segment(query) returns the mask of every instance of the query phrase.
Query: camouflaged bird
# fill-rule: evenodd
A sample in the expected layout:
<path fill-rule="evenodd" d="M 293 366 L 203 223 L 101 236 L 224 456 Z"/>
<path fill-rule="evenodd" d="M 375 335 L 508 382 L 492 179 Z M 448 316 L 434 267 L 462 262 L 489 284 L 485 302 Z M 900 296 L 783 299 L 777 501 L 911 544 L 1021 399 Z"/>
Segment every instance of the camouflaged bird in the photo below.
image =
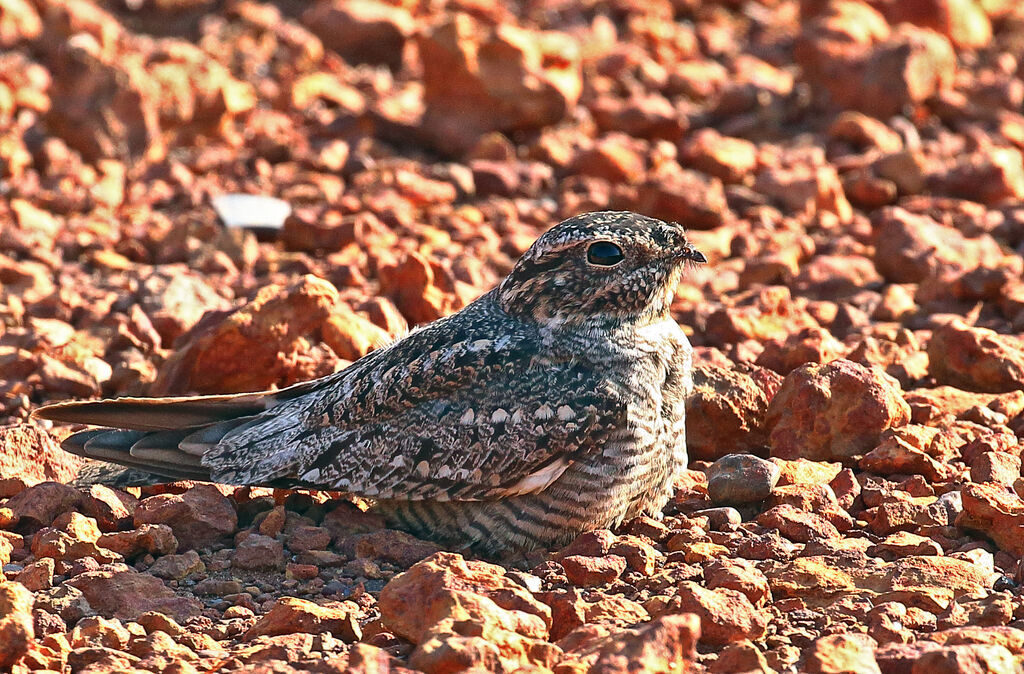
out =
<path fill-rule="evenodd" d="M 542 235 L 498 286 L 454 315 L 435 321 L 331 375 L 274 392 L 158 399 L 127 398 L 58 404 L 37 410 L 36 417 L 108 427 L 74 433 L 62 445 L 68 451 L 174 479 L 208 480 L 225 484 L 299 487 L 343 491 L 371 499 L 390 525 L 449 546 L 492 556 L 566 543 L 583 531 L 612 526 L 641 513 L 658 514 L 670 496 L 673 477 L 686 466 L 684 400 L 691 388 L 691 345 L 668 311 L 686 265 L 706 260 L 687 240 L 683 227 L 629 212 L 596 212 L 568 219 Z"/>

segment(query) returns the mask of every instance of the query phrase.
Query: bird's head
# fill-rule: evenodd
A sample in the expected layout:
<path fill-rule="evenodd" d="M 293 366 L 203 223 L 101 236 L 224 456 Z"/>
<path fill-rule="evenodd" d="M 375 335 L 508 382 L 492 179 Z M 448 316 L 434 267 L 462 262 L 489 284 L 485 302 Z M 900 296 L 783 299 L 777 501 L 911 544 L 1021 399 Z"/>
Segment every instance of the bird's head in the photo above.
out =
<path fill-rule="evenodd" d="M 521 318 L 551 325 L 573 325 L 597 320 L 618 323 L 634 320 L 652 320 L 666 316 L 686 264 L 704 263 L 707 259 L 689 243 L 682 226 L 629 212 L 604 211 L 584 214 L 565 220 L 542 235 L 520 259 L 498 288 L 498 300 L 505 311 Z"/>

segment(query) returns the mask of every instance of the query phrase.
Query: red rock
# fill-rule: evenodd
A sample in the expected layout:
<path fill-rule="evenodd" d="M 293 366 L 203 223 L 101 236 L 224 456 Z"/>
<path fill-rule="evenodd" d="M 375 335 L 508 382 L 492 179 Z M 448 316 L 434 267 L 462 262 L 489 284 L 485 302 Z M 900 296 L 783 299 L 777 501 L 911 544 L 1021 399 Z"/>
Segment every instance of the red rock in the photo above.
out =
<path fill-rule="evenodd" d="M 289 286 L 268 286 L 263 288 L 252 301 L 226 316 L 209 315 L 182 338 L 184 342 L 166 361 L 151 389 L 153 395 L 162 395 L 175 392 L 220 393 L 258 391 L 277 385 L 285 385 L 323 374 L 315 365 L 301 361 L 310 354 L 305 337 L 318 328 L 330 314 L 337 298 L 337 290 L 327 281 L 308 275 Z"/>
<path fill-rule="evenodd" d="M 549 608 L 535 599 L 521 586 L 505 576 L 501 567 L 483 562 L 465 560 L 458 554 L 439 552 L 420 562 L 388 583 L 380 595 L 379 604 L 383 621 L 397 634 L 417 644 L 435 626 L 449 616 L 455 606 L 464 605 L 469 611 L 483 611 L 492 614 L 489 620 L 498 620 L 497 624 L 529 637 L 544 637 L 550 627 L 551 613 Z"/>
<path fill-rule="evenodd" d="M 683 144 L 681 150 L 681 160 L 688 166 L 721 179 L 725 183 L 739 183 L 757 167 L 757 150 L 754 144 L 744 139 L 723 136 L 713 129 L 705 128 L 697 131 L 690 135 Z"/>
<path fill-rule="evenodd" d="M 868 549 L 867 554 L 889 561 L 910 556 L 920 556 L 939 555 L 943 553 L 941 546 L 932 539 L 905 531 L 900 531 L 891 534 Z"/>
<path fill-rule="evenodd" d="M 878 507 L 874 520 L 871 524 L 872 531 L 880 535 L 887 535 L 897 531 L 916 530 L 921 527 L 936 526 L 945 526 L 951 523 L 952 516 L 944 504 L 937 501 L 932 497 L 919 497 L 911 500 L 890 500 L 883 503 Z"/>
<path fill-rule="evenodd" d="M 831 523 L 839 530 L 844 532 L 854 527 L 854 521 L 839 502 L 835 493 L 829 484 L 803 484 L 778 486 L 774 489 L 768 502 L 769 506 L 782 505 L 790 505 L 800 510 L 816 514 Z"/>
<path fill-rule="evenodd" d="M 567 35 L 556 33 L 536 33 L 509 24 L 493 28 L 482 25 L 466 14 L 457 14 L 438 22 L 416 37 L 423 64 L 424 101 L 426 108 L 421 129 L 430 141 L 444 151 L 457 155 L 472 146 L 482 134 L 492 130 L 505 131 L 535 129 L 558 122 L 570 113 L 582 91 L 578 47 Z"/>
<path fill-rule="evenodd" d="M 61 451 L 51 436 L 40 428 L 30 424 L 0 427 L 0 479 L 16 477 L 28 484 L 33 484 L 46 481 L 67 482 L 74 478 L 83 462 L 81 458 Z"/>
<path fill-rule="evenodd" d="M 566 576 L 571 583 L 580 586 L 589 586 L 607 584 L 617 579 L 626 570 L 626 559 L 617 555 L 609 555 L 601 557 L 594 557 L 579 555 L 571 555 L 560 558 L 560 562 L 565 570 Z"/>
<path fill-rule="evenodd" d="M 768 446 L 767 432 L 764 427 L 764 419 L 770 399 L 782 379 L 773 372 L 744 370 L 736 367 L 726 367 L 699 363 L 694 369 L 694 391 L 687 401 L 686 429 L 687 447 L 691 460 L 713 461 L 727 453 L 759 450 Z M 767 385 L 760 385 L 754 378 L 755 374 L 766 381 Z"/>
<path fill-rule="evenodd" d="M 43 27 L 39 15 L 28 0 L 7 0 L 3 6 L 3 13 L 0 17 L 0 48 L 9 49 L 16 46 L 20 43 L 35 40 L 40 36 Z"/>
<path fill-rule="evenodd" d="M 8 500 L 5 507 L 10 509 L 18 522 L 38 527 L 50 525 L 58 516 L 75 508 L 81 503 L 82 495 L 73 487 L 55 482 L 41 482 L 18 493 Z"/>
<path fill-rule="evenodd" d="M 312 602 L 292 597 L 280 597 L 274 604 L 269 611 L 256 622 L 242 637 L 249 641 L 261 636 L 271 636 L 300 632 L 310 634 L 318 634 L 327 632 L 346 642 L 358 641 L 363 633 L 356 618 L 359 612 L 358 606 L 352 602 L 332 602 L 327 605 L 318 605 Z"/>
<path fill-rule="evenodd" d="M 681 116 L 669 100 L 657 93 L 644 93 L 636 92 L 624 100 L 610 96 L 601 96 L 591 106 L 591 111 L 600 130 L 604 132 L 611 131 L 622 132 L 633 138 L 656 139 L 663 139 L 674 142 L 680 139 L 687 127 L 687 119 Z"/>
<path fill-rule="evenodd" d="M 832 139 L 845 141 L 858 148 L 876 148 L 883 152 L 897 152 L 903 149 L 903 143 L 899 134 L 891 129 L 882 121 L 855 111 L 844 111 L 837 116 L 828 129 L 828 135 Z"/>
<path fill-rule="evenodd" d="M 148 611 L 160 611 L 180 621 L 199 614 L 202 605 L 196 600 L 178 597 L 158 579 L 151 575 L 136 572 L 125 565 L 112 564 L 103 566 L 99 570 L 82 573 L 67 581 L 67 585 L 81 591 L 90 606 L 103 615 L 132 619 Z"/>
<path fill-rule="evenodd" d="M 899 643 L 881 644 L 875 652 L 876 662 L 885 674 L 894 673 L 911 672 L 914 662 L 927 652 L 939 647 L 937 643 L 923 640 L 905 644 Z"/>
<path fill-rule="evenodd" d="M 890 376 L 841 359 L 822 365 L 809 365 L 796 369 L 787 376 L 768 408 L 766 421 L 770 431 L 771 451 L 773 456 L 792 459 L 800 457 L 816 460 L 848 459 L 877 445 L 882 432 L 891 427 L 906 424 L 910 418 L 910 407 L 902 398 L 898 385 Z"/>
<path fill-rule="evenodd" d="M 439 551 L 440 547 L 433 543 L 416 538 L 404 532 L 388 529 L 382 529 L 370 533 L 353 536 L 355 554 L 360 557 L 392 562 L 402 568 L 407 568 Z"/>
<path fill-rule="evenodd" d="M 718 178 L 710 177 L 697 172 L 683 169 L 659 176 L 640 185 L 635 209 L 661 219 L 669 221 L 686 222 L 689 227 L 696 229 L 714 229 L 727 220 L 729 213 L 722 182 Z"/>
<path fill-rule="evenodd" d="M 874 260 L 879 272 L 889 281 L 897 283 L 916 283 L 938 274 L 941 269 L 953 267 L 968 270 L 979 267 L 997 267 L 1004 256 L 994 240 L 987 236 L 968 238 L 955 228 L 942 226 L 926 215 L 913 214 L 901 208 L 893 207 L 881 210 L 873 220 L 873 238 L 876 243 Z"/>
<path fill-rule="evenodd" d="M 106 60 L 98 53 L 102 48 L 67 50 L 60 54 L 61 58 L 51 65 L 54 86 L 51 92 L 53 103 L 47 117 L 48 126 L 68 144 L 89 161 L 112 157 L 124 160 L 134 160 L 142 157 L 159 158 L 166 150 L 160 132 L 159 109 L 150 91 L 153 82 L 143 69 L 112 59 Z M 110 22 L 114 36 L 122 32 L 120 25 L 107 14 L 104 20 Z M 114 38 L 105 36 L 111 44 Z"/>
<path fill-rule="evenodd" d="M 853 593 L 865 596 L 878 596 L 881 601 L 905 601 L 932 612 L 942 611 L 956 599 L 970 593 L 986 593 L 992 582 L 991 574 L 972 562 L 948 557 L 909 557 L 890 562 L 868 557 L 845 557 L 804 556 L 776 565 L 766 572 L 774 598 L 799 597 L 809 605 L 818 606 L 831 604 L 837 597 Z"/>
<path fill-rule="evenodd" d="M 838 476 L 842 470 L 842 464 L 835 462 L 812 461 L 802 458 L 798 458 L 792 461 L 773 457 L 769 459 L 780 468 L 780 476 L 778 486 L 810 484 L 828 484 Z"/>
<path fill-rule="evenodd" d="M 807 313 L 805 304 L 799 299 L 794 299 L 786 286 L 773 286 L 754 290 L 738 299 L 735 305 L 718 310 L 708 316 L 705 337 L 712 344 L 732 344 L 750 339 L 761 341 L 779 338 L 783 339 L 791 333 L 806 327 L 817 327 L 819 323 Z"/>
<path fill-rule="evenodd" d="M 34 632 L 32 615 L 33 599 L 32 593 L 16 582 L 0 583 L 0 667 L 11 667 L 16 663 L 28 652 L 34 638 Z"/>
<path fill-rule="evenodd" d="M 804 329 L 788 336 L 783 340 L 773 340 L 766 343 L 764 349 L 755 362 L 759 366 L 772 370 L 783 375 L 787 374 L 799 366 L 809 363 L 828 363 L 847 354 L 847 347 L 839 341 L 826 329 L 814 327 Z"/>
<path fill-rule="evenodd" d="M 418 253 L 414 252 L 409 254 L 397 264 L 382 267 L 379 271 L 381 279 L 381 291 L 392 298 L 404 317 L 412 324 L 427 323 L 453 312 L 462 306 L 457 296 L 444 287 L 443 274 L 439 274 L 426 258 Z"/>
<path fill-rule="evenodd" d="M 963 511 L 956 517 L 956 525 L 963 528 L 981 531 L 993 540 L 1001 549 L 1018 556 L 1024 554 L 1024 502 L 1010 489 L 991 483 L 965 485 L 961 492 L 963 503 Z"/>
<path fill-rule="evenodd" d="M 848 222 L 854 213 L 847 199 L 841 182 L 835 169 L 831 166 L 813 167 L 798 165 L 790 168 L 772 167 L 760 171 L 755 178 L 754 190 L 778 201 L 785 206 L 787 210 L 813 215 L 823 211 L 835 214 L 841 222 Z"/>
<path fill-rule="evenodd" d="M 273 538 L 257 534 L 250 534 L 238 544 L 232 557 L 232 566 L 239 569 L 256 570 L 262 569 L 277 570 L 284 568 L 284 547 L 281 542 Z"/>
<path fill-rule="evenodd" d="M 297 553 L 309 550 L 325 550 L 330 543 L 331 539 L 331 534 L 326 528 L 310 526 L 299 526 L 294 528 L 288 533 L 286 543 L 289 550 Z"/>
<path fill-rule="evenodd" d="M 180 580 L 191 575 L 205 572 L 206 568 L 204 563 L 200 559 L 198 554 L 193 550 L 189 550 L 181 554 L 166 555 L 157 559 L 145 572 L 160 578 L 174 580 Z"/>
<path fill-rule="evenodd" d="M 832 523 L 816 514 L 800 510 L 790 505 L 785 504 L 774 507 L 758 516 L 756 521 L 764 527 L 776 529 L 785 537 L 796 542 L 806 543 L 813 540 L 825 538 L 836 538 L 841 535 Z"/>
<path fill-rule="evenodd" d="M 1021 457 L 1007 452 L 993 451 L 980 453 L 970 464 L 970 470 L 971 480 L 978 483 L 987 482 L 994 482 L 1008 486 L 1012 486 L 1015 481 L 1021 477 Z"/>
<path fill-rule="evenodd" d="M 722 587 L 740 592 L 746 596 L 755 607 L 761 607 L 771 600 L 771 594 L 767 578 L 750 560 L 740 559 L 726 559 L 715 561 L 705 566 L 704 571 L 705 585 L 711 590 Z"/>
<path fill-rule="evenodd" d="M 635 629 L 620 631 L 591 645 L 571 661 L 573 669 L 559 667 L 554 671 L 581 671 L 574 668 L 578 664 L 592 674 L 652 674 L 685 669 L 696 657 L 696 645 L 701 633 L 701 626 L 698 617 L 692 614 L 662 616 Z"/>
<path fill-rule="evenodd" d="M 359 314 L 351 311 L 336 310 L 325 321 L 321 328 L 323 340 L 339 357 L 348 360 L 356 360 L 373 350 L 390 343 L 393 339 L 387 332 Z"/>
<path fill-rule="evenodd" d="M 970 49 L 986 47 L 992 38 L 992 27 L 988 17 L 984 3 L 973 0 L 913 0 L 908 2 L 886 3 L 879 7 L 888 21 L 893 25 L 905 22 L 931 29 L 949 38 L 957 48 Z"/>
<path fill-rule="evenodd" d="M 590 148 L 582 152 L 576 157 L 571 170 L 576 173 L 605 179 L 614 183 L 635 183 L 644 177 L 645 163 L 641 150 L 631 138 L 622 134 L 608 134 L 600 139 Z"/>
<path fill-rule="evenodd" d="M 118 553 L 129 559 L 143 554 L 164 555 L 175 552 L 178 548 L 179 544 L 170 527 L 165 524 L 142 524 L 138 528 L 127 531 L 106 533 L 101 535 L 97 541 L 98 545 Z"/>
<path fill-rule="evenodd" d="M 911 433 L 900 432 L 905 429 L 893 429 L 883 433 L 881 444 L 861 458 L 858 464 L 861 468 L 881 475 L 902 474 L 921 474 L 931 481 L 942 481 L 952 476 L 954 469 L 945 462 L 949 457 L 940 456 L 933 457 L 929 455 L 929 451 L 937 453 L 932 443 L 921 442 L 922 438 L 916 437 Z"/>
<path fill-rule="evenodd" d="M 757 640 L 764 636 L 769 621 L 766 615 L 754 607 L 743 593 L 722 587 L 717 589 L 706 589 L 696 583 L 685 581 L 679 585 L 678 597 L 681 599 L 680 610 L 685 613 L 694 613 L 701 619 L 701 641 L 709 645 L 722 646 L 734 641 L 745 639 Z"/>
<path fill-rule="evenodd" d="M 99 616 L 90 616 L 78 621 L 70 635 L 70 642 L 73 647 L 98 646 L 115 650 L 126 650 L 131 636 L 118 619 L 109 620 Z"/>
<path fill-rule="evenodd" d="M 837 104 L 845 108 L 852 108 L 883 119 L 899 113 L 904 106 L 920 104 L 937 93 L 951 88 L 956 67 L 955 53 L 948 40 L 935 32 L 904 24 L 890 36 L 883 18 L 878 26 L 876 15 L 856 29 L 866 37 L 860 45 L 826 43 L 808 48 L 804 44 L 804 55 L 801 59 L 808 67 L 814 84 L 827 90 Z M 835 3 L 844 7 L 859 6 L 863 12 L 874 12 L 861 3 Z M 848 22 L 862 20 L 849 17 L 844 27 L 855 25 Z"/>
<path fill-rule="evenodd" d="M 233 505 L 212 485 L 199 484 L 181 494 L 162 494 L 142 500 L 135 509 L 134 520 L 136 527 L 146 524 L 165 524 L 170 527 L 178 541 L 180 550 L 202 548 L 233 533 L 237 526 L 237 516 Z"/>
<path fill-rule="evenodd" d="M 76 512 L 70 512 L 62 515 L 54 520 L 53 527 L 44 527 L 32 537 L 31 547 L 33 554 L 38 558 L 51 557 L 58 561 L 71 561 L 89 557 L 101 563 L 121 560 L 118 555 L 96 545 L 101 534 L 95 521 Z"/>
<path fill-rule="evenodd" d="M 225 311 L 231 309 L 231 304 L 210 285 L 197 275 L 177 272 L 169 275 L 155 274 L 146 279 L 143 285 L 145 292 L 140 302 L 141 315 L 138 319 L 148 321 L 159 336 L 161 345 L 170 346 L 181 335 L 195 326 L 207 311 Z"/>
<path fill-rule="evenodd" d="M 374 0 L 357 0 L 353 2 L 317 2 L 302 14 L 302 23 L 323 41 L 325 47 L 334 51 L 352 63 L 384 64 L 395 70 L 401 67 L 405 42 L 414 33 L 415 23 L 407 9 Z"/>
<path fill-rule="evenodd" d="M 870 636 L 858 633 L 847 633 L 830 635 L 817 639 L 810 648 L 805 664 L 806 669 L 809 673 L 818 674 L 844 672 L 860 674 L 882 674 L 874 658 L 874 651 L 877 644 Z"/>
<path fill-rule="evenodd" d="M 17 581 L 30 591 L 34 591 L 52 588 L 55 565 L 53 558 L 45 557 L 25 566 L 23 570 L 17 574 Z"/>
<path fill-rule="evenodd" d="M 1001 148 L 991 147 L 982 152 L 973 153 L 965 157 L 942 179 L 940 188 L 945 192 L 988 205 L 994 205 L 1008 201 L 1018 201 L 1024 197 L 1024 158 L 1019 150 L 1012 148 Z"/>
<path fill-rule="evenodd" d="M 994 674 L 1011 674 L 1018 669 L 1017 660 L 1011 652 L 1001 645 L 973 644 L 941 647 L 924 653 L 914 662 L 911 674 L 958 674 L 966 672 L 982 672 Z"/>
<path fill-rule="evenodd" d="M 1015 336 L 1001 335 L 987 329 L 967 326 L 957 320 L 935 328 L 928 346 L 932 374 L 941 383 L 971 390 L 999 393 L 1020 390 L 1024 385 L 1024 342 Z"/>
<path fill-rule="evenodd" d="M 93 484 L 83 493 L 81 509 L 84 514 L 96 520 L 100 530 L 106 532 L 115 531 L 124 526 L 131 524 L 133 512 L 139 500 L 125 492 L 112 489 L 103 485 Z"/>

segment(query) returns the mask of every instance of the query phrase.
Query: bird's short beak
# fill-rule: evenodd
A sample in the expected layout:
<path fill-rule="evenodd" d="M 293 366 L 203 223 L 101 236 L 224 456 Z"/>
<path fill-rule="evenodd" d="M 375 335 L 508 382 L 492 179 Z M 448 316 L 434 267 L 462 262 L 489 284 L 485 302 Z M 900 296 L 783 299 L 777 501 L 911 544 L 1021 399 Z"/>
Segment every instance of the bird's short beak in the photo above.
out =
<path fill-rule="evenodd" d="M 691 244 L 687 243 L 680 252 L 680 256 L 695 263 L 702 264 L 707 262 L 706 256 Z"/>

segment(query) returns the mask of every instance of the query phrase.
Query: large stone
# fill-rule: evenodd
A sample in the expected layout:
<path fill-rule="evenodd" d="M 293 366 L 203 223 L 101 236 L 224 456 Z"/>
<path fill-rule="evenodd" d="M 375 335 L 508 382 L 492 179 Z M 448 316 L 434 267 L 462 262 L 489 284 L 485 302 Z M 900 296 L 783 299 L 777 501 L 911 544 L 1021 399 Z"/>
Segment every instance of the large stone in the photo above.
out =
<path fill-rule="evenodd" d="M 988 235 L 969 238 L 955 228 L 942 225 L 927 215 L 911 213 L 901 208 L 893 207 L 880 210 L 872 221 L 872 233 L 875 244 L 874 262 L 879 271 L 888 281 L 896 283 L 917 283 L 936 276 L 944 269 L 953 268 L 970 270 L 980 267 L 997 267 L 1004 257 L 997 242 Z"/>
<path fill-rule="evenodd" d="M 1003 550 L 1017 557 L 1024 555 L 1024 501 L 1014 491 L 997 484 L 966 484 L 961 491 L 963 510 L 956 518 L 956 526 L 982 532 L 994 541 Z"/>
<path fill-rule="evenodd" d="M 324 370 L 324 363 L 315 362 L 308 338 L 330 315 L 338 296 L 336 288 L 325 280 L 308 275 L 287 286 L 275 285 L 263 287 L 253 300 L 227 315 L 210 313 L 182 338 L 183 343 L 165 362 L 151 390 L 154 395 L 191 392 L 202 393 L 229 393 L 265 390 L 275 385 L 286 385 L 328 373 L 334 368 Z"/>
<path fill-rule="evenodd" d="M 411 666 L 430 672 L 450 671 L 455 662 L 473 662 L 491 667 L 502 665 L 511 669 L 527 664 L 551 667 L 557 658 L 557 648 L 546 641 L 551 625 L 551 610 L 532 596 L 525 588 L 506 576 L 502 567 L 478 561 L 468 561 L 454 553 L 437 553 L 397 576 L 386 585 L 379 600 L 382 621 L 391 631 L 418 645 L 410 659 Z"/>
<path fill-rule="evenodd" d="M 200 484 L 181 494 L 163 494 L 147 498 L 140 502 L 133 515 L 136 527 L 146 524 L 164 524 L 170 527 L 179 544 L 179 550 L 196 549 L 204 547 L 234 533 L 237 526 L 237 515 L 231 502 L 213 485 Z"/>
<path fill-rule="evenodd" d="M 67 584 L 81 591 L 91 607 L 105 616 L 133 619 L 149 611 L 158 611 L 181 621 L 199 614 L 203 606 L 197 600 L 178 597 L 157 578 L 151 575 L 137 572 L 122 564 L 111 564 L 94 571 L 82 573 L 69 580 Z"/>
<path fill-rule="evenodd" d="M 453 14 L 426 29 L 416 38 L 423 65 L 424 102 L 426 106 L 421 130 L 435 146 L 448 153 L 459 154 L 469 149 L 482 134 L 495 130 L 505 132 L 538 129 L 558 122 L 570 114 L 582 91 L 579 48 L 569 35 L 552 32 L 535 32 L 507 24 L 489 28 L 466 14 Z"/>
<path fill-rule="evenodd" d="M 383 64 L 397 70 L 402 65 L 404 45 L 415 30 L 415 21 L 407 9 L 375 0 L 320 0 L 302 14 L 302 21 L 323 43 L 326 48 L 333 50 L 350 62 L 357 63 Z"/>
<path fill-rule="evenodd" d="M 757 640 L 765 635 L 769 621 L 768 615 L 753 606 L 745 594 L 725 587 L 714 589 L 707 589 L 694 582 L 684 581 L 679 588 L 678 596 L 681 600 L 680 608 L 683 613 L 695 613 L 701 620 L 701 641 L 710 645 L 719 646 L 746 639 Z"/>
<path fill-rule="evenodd" d="M 16 478 L 28 484 L 33 484 L 45 481 L 68 482 L 74 478 L 84 460 L 74 455 L 60 451 L 59 446 L 47 432 L 32 424 L 20 424 L 0 427 L 0 479 Z"/>
<path fill-rule="evenodd" d="M 824 365 L 811 364 L 797 369 L 788 375 L 768 407 L 766 422 L 769 428 L 772 456 L 788 459 L 806 458 L 812 460 L 846 460 L 869 451 L 878 445 L 882 433 L 888 428 L 905 424 L 910 420 L 910 406 L 903 400 L 897 380 L 881 372 L 840 358 Z"/>
<path fill-rule="evenodd" d="M 775 598 L 799 597 L 810 607 L 827 606 L 841 597 L 851 595 L 872 597 L 874 602 L 896 601 L 933 612 L 940 612 L 961 596 L 987 592 L 991 588 L 994 575 L 970 561 L 945 556 L 913 556 L 889 562 L 873 557 L 845 555 L 841 556 L 808 556 L 770 565 L 765 572 Z"/>
<path fill-rule="evenodd" d="M 394 633 L 418 644 L 428 630 L 449 616 L 460 606 L 473 613 L 474 606 L 493 610 L 490 616 L 480 616 L 526 636 L 541 637 L 546 635 L 551 623 L 551 611 L 547 606 L 534 598 L 525 588 L 506 576 L 503 568 L 486 562 L 465 560 L 462 556 L 454 553 L 439 552 L 418 563 L 389 582 L 381 593 L 379 604 L 383 620 Z"/>
<path fill-rule="evenodd" d="M 352 602 L 333 602 L 328 605 L 319 605 L 309 601 L 293 597 L 280 597 L 274 604 L 244 635 L 244 640 L 251 640 L 261 636 L 272 636 L 299 632 L 311 634 L 320 634 L 326 632 L 347 642 L 358 641 L 361 636 L 361 629 L 356 619 L 360 608 Z"/>
<path fill-rule="evenodd" d="M 781 377 L 770 371 L 751 367 L 747 369 L 699 363 L 694 369 L 694 392 L 686 402 L 686 438 L 689 455 L 692 460 L 715 460 L 729 453 L 761 450 L 769 445 L 764 420 L 769 402 L 781 383 Z"/>
<path fill-rule="evenodd" d="M 18 582 L 0 582 L 0 668 L 10 668 L 27 653 L 33 642 L 34 634 L 32 611 L 33 607 L 33 594 Z"/>
<path fill-rule="evenodd" d="M 940 383 L 974 391 L 997 393 L 1011 392 L 1024 389 L 1024 340 L 1015 335 L 1002 335 L 988 329 L 968 326 L 959 321 L 953 321 L 936 327 L 928 344 L 928 351 L 931 373 Z"/>
<path fill-rule="evenodd" d="M 569 657 L 555 670 L 561 672 L 587 672 L 591 674 L 658 674 L 688 671 L 688 664 L 696 659 L 696 646 L 701 634 L 699 617 L 693 614 L 677 614 L 659 617 L 634 629 L 623 630 L 592 642 L 585 642 L 585 646 L 579 651 L 567 653 Z"/>
<path fill-rule="evenodd" d="M 48 526 L 60 515 L 75 508 L 81 503 L 82 494 L 73 487 L 55 482 L 42 482 L 19 492 L 7 501 L 5 507 L 11 510 L 16 519 L 24 526 Z"/>
<path fill-rule="evenodd" d="M 820 638 L 812 645 L 805 664 L 807 672 L 814 674 L 837 674 L 841 672 L 848 674 L 881 674 L 881 670 L 875 660 L 874 651 L 877 645 L 874 639 L 865 634 L 855 633 L 844 633 L 831 635 Z"/>
<path fill-rule="evenodd" d="M 708 494 L 715 505 L 734 505 L 757 502 L 768 497 L 778 482 L 781 474 L 780 468 L 772 462 L 747 454 L 728 454 L 716 461 L 708 470 Z"/>

